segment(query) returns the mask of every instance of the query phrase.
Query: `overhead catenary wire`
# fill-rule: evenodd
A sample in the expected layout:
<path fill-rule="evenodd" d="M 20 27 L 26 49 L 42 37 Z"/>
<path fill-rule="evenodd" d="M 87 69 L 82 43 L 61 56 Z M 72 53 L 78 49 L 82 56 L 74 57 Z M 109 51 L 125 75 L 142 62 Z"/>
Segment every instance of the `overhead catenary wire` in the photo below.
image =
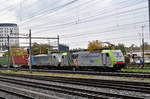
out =
<path fill-rule="evenodd" d="M 108 36 L 107 37 L 104 35 L 99 34 L 97 35 L 93 35 L 95 36 L 90 35 L 90 39 L 85 36 L 83 36 L 85 37 L 80 40 L 87 40 L 96 39 L 100 39 L 101 37 L 101 40 L 110 40 L 115 39 L 119 38 L 117 39 L 128 38 L 128 37 L 131 38 L 129 37 L 137 38 L 138 37 L 137 34 L 131 34 L 133 35 L 129 34 L 130 32 L 134 32 L 133 31 L 127 32 L 129 31 L 124 31 L 123 33 L 123 37 L 122 34 L 120 32 L 116 33 L 113 33 L 113 36 Z M 69 41 L 71 40 L 68 40 L 72 38 L 70 38 L 66 39 Z M 112 34 L 112 32 L 109 33 L 110 34 Z M 80 37 L 77 38 L 80 39 Z M 107 34 L 105 35 L 108 35 L 108 33 Z M 87 36 L 89 36 L 88 34 Z M 128 36 L 130 35 L 130 37 Z M 79 39 L 78 41 L 80 41 Z M 121 36 L 118 36 L 119 35 Z"/>
<path fill-rule="evenodd" d="M 144 6 L 144 8 L 145 8 L 145 7 Z M 74 21 L 74 23 L 75 23 L 75 22 Z"/>
<path fill-rule="evenodd" d="M 63 26 L 66 26 L 66 28 L 69 28 L 75 25 L 76 25 L 76 24 L 75 20 L 74 22 L 71 22 L 59 25 L 51 26 L 47 27 L 49 26 L 44 27 L 48 29 L 46 29 L 35 31 L 34 30 L 34 34 L 38 34 L 38 32 L 43 32 L 41 31 L 45 32 L 43 31 L 49 31 L 49 30 L 53 31 L 54 30 L 58 30 L 56 29 L 52 29 L 56 27 L 56 28 L 59 27 L 57 28 L 63 27 L 64 30 L 65 27 Z M 88 20 L 84 21 L 81 19 L 79 20 L 82 22 L 77 23 L 80 24 L 81 24 L 89 22 L 96 21 L 98 20 L 94 20 L 92 19 L 93 20 Z M 110 21 L 102 24 L 104 25 L 110 23 L 114 22 L 117 20 L 112 20 Z M 132 18 L 127 18 L 129 17 L 125 18 L 127 17 L 121 18 L 122 20 L 126 18 L 126 19 L 131 20 L 132 19 L 133 21 L 133 16 L 130 17 Z M 106 17 L 103 17 L 104 19 L 109 16 L 104 16 Z M 144 16 L 142 15 L 141 15 L 139 16 Z M 102 19 L 100 18 L 99 18 L 100 20 Z M 136 16 L 135 15 L 135 17 L 136 17 Z M 102 21 L 101 20 L 101 22 L 102 22 Z M 70 27 L 67 27 L 68 26 Z M 40 29 L 40 28 L 39 27 L 39 29 Z"/>
<path fill-rule="evenodd" d="M 83 8 L 82 6 L 78 8 L 82 10 L 80 12 L 78 15 L 74 14 L 74 15 L 78 16 L 73 19 L 73 17 L 72 19 L 70 13 L 65 13 L 66 10 L 70 10 L 71 13 L 76 11 L 75 10 L 79 11 L 77 10 L 79 9 L 69 9 L 75 6 L 77 6 L 78 2 L 77 2 L 66 7 L 59 10 L 54 10 L 55 13 L 51 14 L 49 14 L 48 9 L 52 9 L 50 8 L 46 9 L 40 12 L 36 14 L 33 14 L 33 16 L 31 19 L 28 17 L 24 17 L 28 19 L 26 20 L 23 21 L 29 21 L 26 23 L 29 24 L 28 22 L 31 22 L 31 26 L 31 27 L 35 28 L 33 30 L 33 34 L 36 35 L 40 34 L 44 36 L 49 36 L 48 32 L 49 33 L 52 33 L 52 35 L 57 33 L 62 33 L 61 37 L 63 41 L 64 40 L 70 38 L 73 40 L 74 40 L 79 37 L 81 38 L 87 35 L 86 32 L 90 35 L 94 37 L 96 35 L 101 35 L 103 36 L 112 32 L 117 34 L 118 33 L 121 31 L 127 31 L 125 30 L 129 28 L 126 26 L 120 26 L 124 24 L 120 22 L 118 24 L 118 20 L 120 21 L 124 20 L 126 21 L 125 24 L 131 23 L 131 28 L 129 29 L 134 30 L 133 34 L 135 34 L 138 27 L 134 28 L 134 26 L 138 26 L 141 24 L 146 24 L 148 23 L 143 21 L 147 21 L 147 16 L 146 12 L 148 8 L 147 5 L 145 5 L 138 7 L 138 6 L 142 4 L 146 4 L 145 0 L 138 0 L 134 2 L 132 1 L 124 0 L 120 0 L 122 1 L 116 1 L 115 4 L 119 3 L 120 2 L 125 2 L 113 8 L 109 7 L 107 8 L 105 7 L 101 9 L 97 9 L 94 11 L 92 11 L 95 8 L 91 9 L 85 9 L 83 4 Z M 82 15 L 85 13 L 85 14 L 89 11 L 91 11 L 93 12 L 89 13 L 90 14 L 86 16 Z M 34 13 L 43 9 L 45 8 L 41 8 L 34 11 L 31 13 Z M 142 16 L 143 13 L 145 15 L 145 19 L 140 19 Z M 35 16 L 40 14 L 41 12 L 43 13 L 41 16 L 37 17 Z M 140 23 L 132 24 L 133 22 L 133 21 L 138 22 L 142 22 Z M 53 20 L 48 20 L 50 19 L 48 18 L 52 16 L 50 15 L 55 16 L 51 18 Z M 101 20 L 99 19 L 103 20 L 99 23 L 96 23 L 96 21 Z M 116 12 L 115 10 L 118 6 L 118 8 L 122 7 L 120 10 L 119 8 Z M 43 18 L 47 18 L 44 21 L 40 21 Z M 90 2 L 89 0 L 89 4 L 94 4 L 94 2 Z M 106 17 L 112 18 L 110 20 L 106 20 L 108 19 Z M 92 29 L 90 30 L 89 28 L 90 26 L 94 26 L 90 28 Z M 117 36 L 121 37 L 121 33 Z M 86 2 L 87 1 L 83 2 L 82 0 L 81 4 Z M 37 19 L 38 20 L 41 22 L 38 22 L 36 23 Z M 64 15 L 60 13 L 64 12 Z M 26 22 L 21 25 L 25 25 Z M 110 22 L 110 23 L 108 26 L 107 24 Z M 62 22 L 61 20 L 65 19 Z M 68 15 L 68 17 L 64 17 Z M 115 18 L 116 16 L 116 20 L 115 22 Z M 96 0 L 95 0 L 96 2 L 98 1 Z M 139 21 L 137 20 L 138 18 L 139 20 Z M 61 22 L 59 22 L 60 19 Z M 33 22 L 34 22 L 33 25 L 32 22 Z M 89 26 L 87 25 L 88 23 L 89 25 Z M 111 28 L 115 27 L 114 28 L 114 29 Z M 130 33 L 131 31 L 129 30 L 129 31 Z M 88 8 L 88 3 L 87 6 Z M 79 21 L 78 19 L 79 16 Z M 43 23 L 48 23 L 46 24 Z M 42 25 L 44 26 L 39 26 Z M 98 25 L 100 26 L 95 26 Z M 114 17 L 113 15 L 114 13 Z M 54 30 L 54 34 L 53 32 Z"/>
<path fill-rule="evenodd" d="M 69 10 L 72 11 L 72 9 Z M 83 4 L 82 6 L 84 7 Z M 139 4 L 138 2 L 137 4 Z M 75 8 L 77 8 L 76 6 Z M 127 1 L 128 1 L 129 0 L 127 0 Z M 142 0 L 142 2 L 143 2 L 143 1 Z M 141 3 L 141 2 L 140 1 L 140 3 Z M 117 4 L 117 6 L 118 6 L 118 5 Z M 48 12 L 48 14 L 49 14 L 49 13 Z M 44 17 L 44 16 L 43 15 L 43 17 Z"/>
<path fill-rule="evenodd" d="M 134 25 L 134 24 L 140 24 L 140 23 L 144 23 L 147 22 L 148 23 L 148 20 L 145 21 L 135 22 L 135 23 L 123 24 L 123 25 L 120 25 L 120 27 L 122 27 L 123 26 L 124 29 L 124 26 Z M 74 32 L 73 34 L 69 34 L 70 36 L 68 36 L 70 38 L 70 37 L 77 37 L 77 36 L 81 36 L 81 35 L 89 35 L 89 34 L 82 33 L 82 34 L 72 35 L 75 34 Z M 111 29 L 111 30 L 107 30 L 106 28 L 105 31 L 101 31 L 97 33 L 113 32 L 113 31 L 116 31 L 120 29 Z M 108 28 L 115 28 L 116 26 L 113 26 Z M 94 34 L 94 33 L 91 33 Z M 91 32 L 93 32 L 91 31 Z M 122 28 L 121 28 L 122 29 Z M 65 36 L 65 35 L 64 36 Z"/>
<path fill-rule="evenodd" d="M 25 21 L 20 25 L 23 25 L 27 22 L 32 21 L 39 18 L 40 17 L 46 18 L 45 17 L 46 14 L 51 14 L 51 15 L 51 17 L 57 15 L 55 14 L 52 15 L 52 13 L 53 13 L 57 12 L 54 10 L 54 12 L 50 13 L 49 12 L 44 14 L 43 17 L 40 13 L 40 15 L 36 15 L 30 18 L 25 19 Z M 91 0 L 90 1 L 83 3 L 82 6 L 84 5 L 85 7 L 86 3 L 87 3 L 87 4 L 91 2 Z M 78 7 L 77 5 L 75 8 L 74 6 L 74 9 Z M 73 11 L 71 9 L 68 11 Z M 92 0 L 94 1 L 96 0 Z M 81 6 L 80 4 L 79 6 Z M 66 7 L 66 6 L 65 5 L 65 7 Z M 41 9 L 40 8 L 40 10 L 41 10 Z M 52 9 L 51 8 L 51 10 L 52 10 Z"/>
<path fill-rule="evenodd" d="M 98 15 L 98 18 L 104 18 L 118 16 L 122 16 L 120 15 L 124 16 L 122 15 L 127 14 L 132 12 L 141 11 L 139 10 L 143 11 L 143 9 L 146 9 L 146 11 L 148 7 L 139 7 L 141 8 L 132 9 L 130 10 L 117 13 L 115 13 L 108 15 L 99 17 Z M 72 23 L 75 23 L 75 21 L 70 22 L 66 23 L 65 23 L 52 26 L 51 24 L 51 26 L 47 25 L 46 26 L 40 25 L 36 25 L 35 27 L 39 26 L 40 27 L 45 27 L 45 28 L 49 27 L 53 27 L 67 25 L 68 23 L 68 25 Z M 80 19 L 82 21 L 83 20 L 92 18 L 95 19 L 94 17 L 89 17 Z"/>
<path fill-rule="evenodd" d="M 116 10 L 117 9 L 114 9 L 108 12 L 103 12 L 105 13 L 101 12 L 101 15 L 108 13 L 109 13 Z M 122 9 L 127 7 L 134 6 L 132 5 L 128 6 L 130 5 L 126 5 L 126 6 L 119 9 Z M 140 2 L 136 3 L 138 4 L 142 3 Z M 97 14 L 100 15 L 100 13 Z M 41 24 L 40 24 L 41 26 L 43 25 Z M 96 16 L 98 15 L 93 15 Z M 92 17 L 91 15 L 90 17 Z M 143 0 L 143 2 L 144 2 L 144 1 Z M 136 5 L 136 4 L 135 3 L 135 5 Z M 117 4 L 117 6 L 118 6 L 118 5 Z"/>
<path fill-rule="evenodd" d="M 60 9 L 61 9 L 69 5 L 78 1 L 79 0 L 75 0 L 71 1 L 58 7 L 54 8 L 47 12 L 53 11 L 51 12 L 58 11 Z M 26 21 L 21 22 L 23 23 L 30 20 L 32 17 L 37 17 L 42 16 L 43 13 L 40 14 L 36 16 L 33 16 L 27 19 L 25 19 Z M 45 15 L 45 14 L 44 13 L 44 15 Z"/>

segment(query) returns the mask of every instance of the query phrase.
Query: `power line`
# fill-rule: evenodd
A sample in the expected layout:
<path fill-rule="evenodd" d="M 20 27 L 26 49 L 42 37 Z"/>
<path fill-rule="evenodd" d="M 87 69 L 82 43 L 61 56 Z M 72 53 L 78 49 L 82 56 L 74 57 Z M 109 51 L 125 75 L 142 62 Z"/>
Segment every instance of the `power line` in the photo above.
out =
<path fill-rule="evenodd" d="M 79 0 L 74 0 L 72 1 L 67 3 L 55 8 L 51 9 L 52 12 L 51 13 L 55 11 L 57 11 L 65 7 L 78 1 Z M 39 15 L 35 16 L 31 16 L 30 18 L 24 20 L 27 20 L 22 23 L 22 24 L 26 22 L 30 21 L 30 19 L 34 17 L 39 17 L 43 15 L 40 15 L 46 12 L 43 12 Z M 48 12 L 49 14 L 49 11 Z"/>
<path fill-rule="evenodd" d="M 89 17 L 87 17 L 87 19 L 90 18 L 97 17 L 95 16 L 103 15 L 107 13 L 109 13 L 113 11 L 116 11 L 116 9 L 114 9 L 108 12 L 105 12 L 101 13 L 103 12 L 96 14 L 98 15 L 94 15 L 93 17 L 93 15 Z M 127 5 L 123 8 L 130 7 L 132 5 L 129 6 Z M 138 2 L 137 4 L 141 3 L 142 2 Z M 38 26 L 39 28 L 39 25 L 37 25 L 34 27 Z M 73 23 L 77 23 L 75 22 L 70 22 Z M 120 10 L 123 9 L 122 7 Z M 139 10 L 141 9 L 136 9 Z M 42 26 L 41 23 L 40 25 Z M 82 20 L 81 18 L 80 20 Z M 118 6 L 118 5 L 117 4 L 117 6 Z M 133 10 L 134 10 L 134 9 L 133 8 Z M 130 12 L 130 11 L 129 10 L 129 12 Z M 131 12 L 132 12 L 132 11 L 131 10 Z M 119 14 L 119 13 L 118 12 L 118 14 Z M 114 15 L 114 14 L 113 13 L 113 15 Z M 115 13 L 115 15 L 116 15 L 116 14 Z M 111 15 L 110 14 L 110 16 L 111 16 Z M 105 17 L 105 16 L 104 15 L 104 17 Z M 61 25 L 61 24 L 60 23 L 60 25 Z M 62 25 L 63 25 L 63 24 L 62 23 Z"/>
<path fill-rule="evenodd" d="M 26 20 L 34 17 L 35 16 L 36 16 L 43 12 L 45 11 L 43 10 L 49 9 L 50 6 L 55 5 L 57 4 L 55 3 L 61 3 L 57 1 L 59 0 L 57 0 L 52 4 L 50 4 L 47 6 L 34 12 L 32 12 L 33 14 L 29 17 L 24 20 Z M 64 0 L 62 0 L 62 1 L 63 1 Z M 36 14 L 37 15 L 35 15 L 35 14 Z"/>
<path fill-rule="evenodd" d="M 141 3 L 140 1 L 139 3 Z M 137 4 L 138 4 L 138 3 L 137 2 Z M 118 6 L 118 5 L 117 4 L 117 6 Z M 127 7 L 127 6 L 126 5 L 126 7 Z M 116 10 L 116 9 L 115 8 L 115 10 Z"/>
<path fill-rule="evenodd" d="M 125 26 L 127 26 L 137 24 L 148 22 L 148 20 L 144 21 L 142 21 L 133 23 L 120 25 L 120 27 Z M 75 37 L 81 36 L 88 35 L 90 34 L 81 33 L 83 34 L 72 35 L 75 33 L 71 34 L 68 35 L 71 35 L 67 37 L 70 37 L 68 38 Z M 102 33 L 110 32 L 115 31 L 117 31 L 117 29 L 110 29 L 112 30 L 108 30 L 99 32 L 97 32 L 101 34 Z M 114 26 L 112 27 L 108 27 L 111 28 L 116 28 Z M 94 33 L 93 33 L 91 34 L 96 34 Z M 91 32 L 92 32 L 92 31 L 91 30 Z M 61 35 L 61 37 L 62 37 L 62 36 Z"/>
<path fill-rule="evenodd" d="M 84 19 L 80 19 L 81 22 L 77 24 L 85 23 L 91 21 L 98 20 L 96 19 L 106 18 L 110 16 L 112 17 L 117 15 L 116 14 L 118 15 L 132 12 L 144 9 L 148 8 L 147 7 L 143 7 L 141 8 L 131 9 L 131 10 L 117 13 L 108 15 L 107 16 L 103 16 L 91 19 L 88 20 L 88 17 L 87 20 L 83 18 Z M 53 26 L 47 26 L 44 28 L 55 27 L 67 25 L 76 25 L 76 21 L 72 21 L 74 22 L 70 22 L 66 23 Z M 81 21 L 84 20 L 86 21 Z M 46 29 L 49 30 L 51 29 Z M 89 16 L 89 18 L 90 18 L 90 17 Z"/>
<path fill-rule="evenodd" d="M 41 17 L 45 17 L 46 13 L 45 15 L 42 16 L 41 14 L 39 17 L 35 17 L 39 15 L 37 15 L 30 18 L 25 19 L 25 21 L 26 22 L 22 23 L 22 25 L 27 22 L 28 22 L 33 18 L 35 19 Z M 92 2 L 90 1 L 84 3 L 81 5 L 85 5 L 87 3 Z M 52 14 L 54 12 L 50 13 L 48 12 L 47 14 Z M 74 7 L 74 8 L 78 8 L 76 7 L 78 6 Z M 47 12 L 46 10 L 44 13 Z M 55 9 L 54 11 L 56 12 Z M 96 0 L 92 0 L 94 1 Z M 52 10 L 51 8 L 50 10 Z M 71 11 L 70 9 L 69 11 Z M 27 21 L 28 19 L 29 21 Z M 48 8 L 47 7 L 47 9 L 48 9 Z M 62 8 L 61 7 L 61 9 L 62 9 Z M 53 15 L 51 15 L 51 16 L 52 16 Z"/>
<path fill-rule="evenodd" d="M 51 26 L 46 26 L 44 27 L 48 29 L 44 29 L 37 31 L 35 31 L 34 34 L 36 33 L 37 34 L 39 32 L 51 30 L 56 30 L 54 29 L 50 29 L 52 28 L 62 26 L 68 26 L 68 25 L 70 26 L 66 28 L 69 28 L 74 25 L 76 25 L 76 24 L 75 20 L 74 22 L 70 22 L 59 25 Z M 77 24 L 81 24 L 94 21 L 99 20 L 97 19 L 90 19 L 92 20 L 88 19 L 90 20 L 85 20 L 84 22 L 82 19 L 80 23 Z M 102 24 L 104 25 L 109 23 L 113 23 L 112 22 L 117 20 L 114 20 L 110 21 Z M 104 19 L 108 17 L 109 17 L 109 16 L 105 16 L 104 18 L 103 16 Z M 100 20 L 104 20 L 101 18 L 103 17 L 99 17 Z M 111 17 L 114 17 L 112 16 L 110 14 L 110 18 Z M 128 20 L 130 20 L 129 17 L 128 18 L 127 16 Z M 144 15 L 139 15 L 142 16 Z M 132 17 L 132 16 L 131 15 L 131 17 Z M 136 15 L 136 17 L 137 17 L 137 16 Z M 126 17 L 125 16 L 125 18 L 126 18 Z M 122 19 L 123 19 L 123 18 L 122 17 Z M 39 30 L 39 27 L 38 28 Z M 64 30 L 64 27 L 63 28 Z"/>

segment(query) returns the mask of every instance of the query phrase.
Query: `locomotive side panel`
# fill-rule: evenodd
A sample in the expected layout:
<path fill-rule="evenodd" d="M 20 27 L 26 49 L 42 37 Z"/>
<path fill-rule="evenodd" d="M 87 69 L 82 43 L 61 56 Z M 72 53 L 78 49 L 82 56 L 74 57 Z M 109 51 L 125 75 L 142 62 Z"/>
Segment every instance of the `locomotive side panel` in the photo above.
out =
<path fill-rule="evenodd" d="M 52 54 L 52 56 L 51 61 L 52 61 L 51 65 L 54 66 L 60 66 L 61 64 L 62 59 L 62 55 L 59 53 L 54 53 L 56 54 Z"/>
<path fill-rule="evenodd" d="M 50 65 L 51 63 L 51 61 L 49 61 L 49 56 L 45 55 L 37 55 L 39 56 L 34 56 L 34 64 L 32 65 L 38 65 L 36 66 L 45 65 Z"/>
<path fill-rule="evenodd" d="M 68 65 L 68 60 L 67 56 L 62 56 L 61 66 L 68 66 L 69 64 Z"/>
<path fill-rule="evenodd" d="M 78 54 L 78 60 L 77 58 L 78 66 L 105 66 L 109 67 L 111 63 L 110 57 L 108 55 L 100 53 L 99 51 L 99 53 L 95 52 L 82 52 Z"/>
<path fill-rule="evenodd" d="M 62 55 L 61 66 L 74 66 L 73 61 L 72 55 L 69 53 L 62 53 Z"/>

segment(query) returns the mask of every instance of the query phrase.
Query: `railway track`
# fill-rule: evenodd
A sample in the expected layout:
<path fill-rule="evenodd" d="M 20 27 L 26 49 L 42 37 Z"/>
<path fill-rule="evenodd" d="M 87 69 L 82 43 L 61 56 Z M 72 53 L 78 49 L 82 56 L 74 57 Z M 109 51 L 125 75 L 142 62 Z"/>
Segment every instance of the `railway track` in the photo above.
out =
<path fill-rule="evenodd" d="M 130 77 L 145 78 L 150 78 L 150 73 L 148 72 L 129 72 L 125 71 L 111 72 L 101 72 L 87 71 L 76 71 L 62 70 L 52 70 L 38 69 L 32 69 L 32 72 L 44 72 L 53 73 L 57 73 L 72 74 L 77 74 L 90 75 L 105 76 L 113 76 L 126 77 Z M 17 69 L 11 68 L 10 70 L 16 71 L 20 70 L 25 71 L 30 71 L 27 69 Z M 4 68 L 1 68 L 1 70 L 7 70 L 9 69 Z"/>
<path fill-rule="evenodd" d="M 123 91 L 125 90 L 126 91 L 143 93 L 147 95 L 149 95 L 150 98 L 150 83 L 131 82 L 124 81 L 104 80 L 92 79 L 70 78 L 62 77 L 44 76 L 26 75 L 8 74 L 0 74 L 0 81 L 5 82 L 11 83 L 24 86 L 29 86 L 33 88 L 37 88 L 47 90 L 49 90 L 61 93 L 73 95 L 89 98 L 97 99 L 101 98 L 102 99 L 114 98 L 114 99 L 118 98 L 125 99 L 143 99 L 143 97 L 137 97 L 133 95 L 115 94 L 116 93 L 98 91 L 96 90 L 92 90 L 84 88 L 67 86 L 63 85 L 56 85 L 52 84 L 42 83 L 42 81 L 48 81 L 58 83 L 58 82 L 61 83 L 67 84 L 80 86 L 84 86 L 96 88 L 102 88 L 113 89 Z M 41 82 L 32 81 L 35 80 L 40 80 Z M 19 78 L 21 78 L 26 78 L 23 80 Z M 16 79 L 15 79 L 16 77 L 20 77 Z M 29 80 L 24 80 L 26 79 L 31 79 Z"/>
<path fill-rule="evenodd" d="M 55 96 L 53 96 L 46 94 L 36 91 L 30 90 L 30 88 L 26 88 L 26 89 L 22 87 L 16 87 L 16 85 L 9 85 L 5 83 L 18 84 L 19 84 L 17 80 L 12 79 L 12 81 L 11 81 L 7 79 L 9 81 L 5 81 L 7 80 L 3 78 L 3 80 L 1 77 L 0 82 L 1 82 L 0 87 L 0 97 L 1 95 L 0 99 L 65 99 L 63 98 L 59 98 Z M 25 86 L 24 82 L 20 82 L 20 86 L 21 85 Z"/>
<path fill-rule="evenodd" d="M 16 92 L 18 91 L 14 92 L 15 89 L 11 90 L 12 88 L 13 87 L 2 85 L 0 85 L 0 97 L 1 95 L 0 99 L 18 99 L 16 98 L 23 99 L 34 99 L 34 98 L 26 95 L 24 94 L 18 93 Z M 17 89 L 16 88 L 16 90 L 17 90 Z"/>

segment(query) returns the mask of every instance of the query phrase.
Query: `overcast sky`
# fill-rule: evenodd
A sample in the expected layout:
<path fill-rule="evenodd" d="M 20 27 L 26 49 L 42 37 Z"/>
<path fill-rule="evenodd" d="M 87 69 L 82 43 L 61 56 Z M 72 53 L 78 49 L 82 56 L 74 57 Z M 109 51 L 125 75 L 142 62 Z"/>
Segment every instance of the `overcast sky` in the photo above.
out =
<path fill-rule="evenodd" d="M 87 48 L 88 42 L 94 40 L 99 40 L 105 42 L 110 42 L 114 44 L 123 43 L 127 45 L 125 46 L 129 46 L 132 44 L 141 45 L 141 38 L 140 34 L 142 31 L 142 25 L 144 25 L 144 35 L 145 41 L 149 41 L 148 8 L 148 0 L 0 0 L 1 4 L 0 9 L 0 16 L 1 14 L 0 21 L 2 23 L 17 23 L 20 29 L 20 33 L 28 33 L 29 29 L 32 28 L 32 36 L 55 37 L 60 36 L 60 43 L 66 44 L 73 48 Z M 43 43 L 48 41 L 41 40 Z"/>

